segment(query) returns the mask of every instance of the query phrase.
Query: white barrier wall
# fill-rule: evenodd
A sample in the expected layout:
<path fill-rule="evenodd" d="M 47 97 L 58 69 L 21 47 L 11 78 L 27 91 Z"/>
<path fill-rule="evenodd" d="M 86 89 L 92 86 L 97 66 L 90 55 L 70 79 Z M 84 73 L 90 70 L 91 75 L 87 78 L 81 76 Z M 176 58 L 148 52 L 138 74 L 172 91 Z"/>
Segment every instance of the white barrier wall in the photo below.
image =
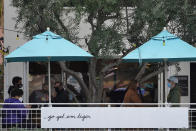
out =
<path fill-rule="evenodd" d="M 189 127 L 188 114 L 188 108 L 170 107 L 130 107 L 132 108 L 126 107 L 72 107 L 43 107 L 41 110 L 41 127 L 44 128 L 187 128 Z"/>

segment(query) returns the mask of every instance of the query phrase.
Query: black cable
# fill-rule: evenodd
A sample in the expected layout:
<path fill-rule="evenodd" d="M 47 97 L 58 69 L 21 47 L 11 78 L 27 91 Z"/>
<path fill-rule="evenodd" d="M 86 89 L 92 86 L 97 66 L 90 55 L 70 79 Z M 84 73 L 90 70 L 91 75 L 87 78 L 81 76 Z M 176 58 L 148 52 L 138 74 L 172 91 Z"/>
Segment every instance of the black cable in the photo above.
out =
<path fill-rule="evenodd" d="M 7 28 L 0 27 L 0 29 L 2 29 L 13 32 L 24 34 L 26 33 L 24 32 L 11 29 L 7 29 Z M 77 38 L 80 39 L 86 39 L 86 37 L 82 38 Z M 49 35 L 42 35 L 45 36 L 51 36 Z M 17 37 L 19 37 L 18 33 L 17 35 Z"/>
<path fill-rule="evenodd" d="M 0 28 L 1 29 L 3 29 L 9 31 L 20 33 L 24 33 L 23 34 L 26 32 L 18 31 L 14 30 L 1 27 Z"/>

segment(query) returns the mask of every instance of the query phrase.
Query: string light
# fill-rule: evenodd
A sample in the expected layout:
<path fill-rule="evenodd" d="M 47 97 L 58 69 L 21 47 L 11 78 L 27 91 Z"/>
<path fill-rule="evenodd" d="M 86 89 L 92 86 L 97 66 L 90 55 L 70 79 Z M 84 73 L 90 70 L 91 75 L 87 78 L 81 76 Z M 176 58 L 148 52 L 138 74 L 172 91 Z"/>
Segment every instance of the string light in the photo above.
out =
<path fill-rule="evenodd" d="M 2 27 L 0 27 L 0 29 L 7 30 L 8 31 L 20 33 L 24 33 L 24 32 L 16 30 L 4 28 Z"/>
<path fill-rule="evenodd" d="M 19 40 L 19 34 L 17 32 L 16 40 Z"/>
<path fill-rule="evenodd" d="M 48 40 L 48 35 L 46 35 L 46 40 Z"/>
<path fill-rule="evenodd" d="M 12 32 L 16 32 L 17 34 L 26 34 L 26 33 L 21 31 L 10 29 L 5 28 L 1 27 L 0 28 L 1 29 Z M 79 37 L 81 38 L 76 38 L 79 39 L 88 39 L 85 37 Z M 18 35 L 17 35 L 18 37 L 20 36 Z M 25 36 L 26 36 L 27 35 L 25 35 Z"/>
<path fill-rule="evenodd" d="M 134 48 L 135 47 L 138 46 L 134 43 L 132 44 Z"/>
<path fill-rule="evenodd" d="M 165 46 L 165 37 L 163 35 L 163 46 Z M 166 30 L 165 26 L 164 29 L 165 30 Z M 166 37 L 167 39 L 167 36 Z"/>
<path fill-rule="evenodd" d="M 150 68 L 151 64 L 149 62 L 146 66 L 147 69 Z"/>
<path fill-rule="evenodd" d="M 165 46 L 165 40 L 163 40 L 163 46 Z"/>

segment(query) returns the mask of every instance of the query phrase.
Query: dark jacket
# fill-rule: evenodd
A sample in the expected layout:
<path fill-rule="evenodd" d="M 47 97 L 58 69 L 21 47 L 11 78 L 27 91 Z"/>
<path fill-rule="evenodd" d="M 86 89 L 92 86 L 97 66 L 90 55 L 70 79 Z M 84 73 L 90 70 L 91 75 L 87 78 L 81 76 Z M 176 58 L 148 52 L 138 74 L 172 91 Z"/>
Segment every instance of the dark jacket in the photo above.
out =
<path fill-rule="evenodd" d="M 17 88 L 18 87 L 11 85 L 13 86 L 10 86 L 8 90 L 8 94 L 10 95 L 13 90 Z"/>
<path fill-rule="evenodd" d="M 29 98 L 29 102 L 32 103 L 47 103 L 48 101 L 47 96 L 48 98 L 48 91 L 42 90 L 36 90 L 32 92 Z"/>
<path fill-rule="evenodd" d="M 171 89 L 170 90 L 170 91 L 167 98 L 167 102 L 170 103 L 180 103 L 180 95 L 181 97 L 180 88 L 177 86 Z"/>
<path fill-rule="evenodd" d="M 11 92 L 15 89 L 23 89 L 20 87 L 15 85 L 11 85 L 10 87 L 9 85 L 8 94 L 11 95 Z"/>
<path fill-rule="evenodd" d="M 48 93 L 49 95 L 48 91 L 44 90 L 36 90 L 32 92 L 29 98 L 29 102 L 32 103 L 48 103 Z M 32 105 L 31 108 L 36 108 L 44 106 L 48 106 L 46 105 Z"/>
<path fill-rule="evenodd" d="M 68 103 L 69 101 L 69 96 L 67 95 L 69 95 L 67 91 L 64 89 L 60 89 L 60 90 L 57 88 L 55 88 L 57 94 L 55 98 L 54 99 L 54 103 Z"/>
<path fill-rule="evenodd" d="M 3 106 L 3 108 L 6 108 L 6 110 L 3 109 L 2 111 L 3 115 L 2 122 L 4 124 L 17 124 L 22 122 L 24 118 L 25 119 L 26 119 L 27 111 L 28 110 L 24 110 L 25 108 L 25 106 L 17 99 L 13 98 L 9 98 L 5 100 L 4 103 L 16 103 L 18 104 L 9 104 L 11 105 L 5 104 Z M 7 108 L 11 108 L 14 110 L 10 110 Z M 18 109 L 16 110 L 13 109 Z"/>
<path fill-rule="evenodd" d="M 113 90 L 112 90 L 109 95 L 110 97 L 111 104 L 112 103 L 122 103 L 127 90 L 127 88 L 118 88 Z"/>

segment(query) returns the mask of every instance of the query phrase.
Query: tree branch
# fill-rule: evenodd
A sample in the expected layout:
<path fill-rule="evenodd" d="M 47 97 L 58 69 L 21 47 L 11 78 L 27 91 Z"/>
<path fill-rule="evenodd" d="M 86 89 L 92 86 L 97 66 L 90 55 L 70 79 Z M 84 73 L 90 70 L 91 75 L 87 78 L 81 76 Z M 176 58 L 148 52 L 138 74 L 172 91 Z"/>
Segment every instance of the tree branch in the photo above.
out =
<path fill-rule="evenodd" d="M 93 14 L 90 14 L 88 17 L 88 22 L 90 23 L 92 30 L 93 33 L 95 29 L 95 25 L 93 23 Z"/>
<path fill-rule="evenodd" d="M 152 72 L 154 73 L 149 74 L 143 78 L 141 79 L 140 83 L 142 83 L 157 75 L 164 71 L 164 67 L 161 67 L 158 71 Z"/>
<path fill-rule="evenodd" d="M 112 63 L 104 67 L 101 71 L 102 74 L 103 72 L 103 74 L 109 69 L 120 64 L 122 60 L 121 59 L 117 60 L 117 62 L 113 63 Z"/>
<path fill-rule="evenodd" d="M 90 67 L 90 72 L 91 80 L 93 85 L 94 86 L 90 88 L 96 87 L 94 88 L 98 87 L 96 85 L 96 79 L 92 79 L 96 77 L 96 66 L 97 62 L 96 58 L 92 58 L 91 60 Z"/>
<path fill-rule="evenodd" d="M 70 34 L 69 36 L 69 31 L 65 26 L 61 20 L 59 15 L 55 12 L 54 11 L 54 15 L 56 19 L 62 28 L 65 32 L 68 40 L 71 41 Z"/>
<path fill-rule="evenodd" d="M 89 95 L 88 97 L 89 91 L 89 90 L 86 85 L 84 81 L 82 80 L 81 79 L 77 73 L 67 68 L 66 67 L 64 62 L 59 62 L 61 69 L 68 74 L 73 76 L 78 82 L 83 89 L 84 89 L 85 95 L 87 97 L 87 101 L 89 101 Z"/>
<path fill-rule="evenodd" d="M 126 51 L 121 57 L 120 59 L 119 59 L 114 63 L 112 63 L 104 67 L 101 71 L 103 73 L 104 73 L 109 69 L 120 64 L 122 62 L 122 58 L 132 51 L 135 49 L 136 49 L 136 47 L 132 47 Z"/>
<path fill-rule="evenodd" d="M 73 98 L 77 104 L 78 102 L 79 104 L 79 101 L 76 96 L 76 94 L 72 92 L 68 87 L 67 90 L 73 97 Z"/>
<path fill-rule="evenodd" d="M 144 63 L 144 64 L 139 72 L 136 77 L 135 80 L 140 81 L 140 79 L 141 79 L 143 74 L 144 74 L 146 70 L 146 65 L 149 63 Z"/>

